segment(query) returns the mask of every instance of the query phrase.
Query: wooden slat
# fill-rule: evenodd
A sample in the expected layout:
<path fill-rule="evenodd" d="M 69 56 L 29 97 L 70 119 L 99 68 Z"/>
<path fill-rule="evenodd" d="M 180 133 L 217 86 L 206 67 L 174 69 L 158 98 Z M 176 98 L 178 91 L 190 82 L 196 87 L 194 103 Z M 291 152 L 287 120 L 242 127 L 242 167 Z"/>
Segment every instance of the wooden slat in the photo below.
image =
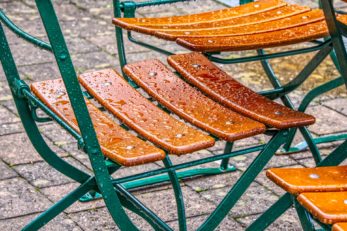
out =
<path fill-rule="evenodd" d="M 243 16 L 235 18 L 219 20 L 220 21 L 212 21 L 204 22 L 188 25 L 174 25 L 170 24 L 164 25 L 156 25 L 154 24 L 138 26 L 140 25 L 134 25 L 139 28 L 143 28 L 152 29 L 159 31 L 174 31 L 189 30 L 196 31 L 217 28 L 221 29 L 226 28 L 242 26 L 249 25 L 271 21 L 277 20 L 303 13 L 310 11 L 311 9 L 308 7 L 296 5 L 286 5 L 281 7 L 251 15 Z"/>
<path fill-rule="evenodd" d="M 274 182 L 281 187 L 286 191 L 292 194 L 299 194 L 305 192 L 318 192 L 341 191 L 347 191 L 347 166 L 334 166 L 332 167 L 304 168 L 276 168 L 267 170 L 266 175 Z"/>
<path fill-rule="evenodd" d="M 238 28 L 242 28 L 245 26 L 250 26 L 255 24 L 259 24 L 267 22 L 274 21 L 286 18 L 310 11 L 310 8 L 293 5 L 290 6 L 285 6 L 272 10 L 250 15 L 235 18 L 213 21 L 214 20 L 188 25 L 176 25 L 170 23 L 166 25 L 157 25 L 153 24 L 145 25 L 127 24 L 123 22 L 123 20 L 129 20 L 121 18 L 114 20 L 114 23 L 128 30 L 132 30 L 137 32 L 156 36 L 163 39 L 174 40 L 180 35 L 184 37 L 189 37 L 189 33 L 194 34 L 202 33 L 206 34 L 207 31 L 214 30 L 221 31 L 221 34 L 224 30 L 228 30 L 230 35 L 233 29 Z M 122 21 L 121 23 L 117 21 Z"/>
<path fill-rule="evenodd" d="M 338 223 L 333 225 L 332 230 L 333 231 L 347 231 L 347 222 L 343 223 Z"/>
<path fill-rule="evenodd" d="M 325 37 L 329 35 L 325 21 L 322 21 L 312 23 L 298 27 L 287 29 L 263 33 L 237 36 L 230 36 L 211 38 L 212 37 L 196 38 L 178 38 L 175 42 L 182 46 L 193 51 L 215 52 L 220 51 L 236 51 L 257 49 L 266 48 L 289 45 L 302 42 L 306 42 Z M 346 25 L 347 22 L 347 15 L 338 15 L 338 20 Z"/>
<path fill-rule="evenodd" d="M 154 98 L 163 105 L 187 121 L 225 140 L 232 141 L 251 136 L 261 133 L 265 131 L 265 126 L 262 124 L 242 116 L 224 107 L 210 99 L 178 77 L 173 73 L 163 64 L 157 60 L 148 60 L 140 62 L 126 65 L 124 68 L 125 73 Z"/>
<path fill-rule="evenodd" d="M 347 191 L 342 192 L 319 192 L 303 193 L 298 196 L 297 199 L 302 206 L 306 209 L 315 217 L 320 221 L 325 224 L 333 224 L 339 222 L 347 222 L 347 203 L 345 202 L 347 197 Z"/>
<path fill-rule="evenodd" d="M 301 14 L 272 21 L 269 21 L 255 24 L 247 25 L 243 25 L 220 28 L 211 28 L 203 30 L 192 30 L 168 31 L 155 31 L 154 34 L 157 37 L 169 40 L 175 40 L 178 38 L 186 39 L 184 38 L 211 38 L 231 36 L 248 35 L 271 32 L 275 31 L 288 29 L 303 26 L 312 23 L 322 21 L 324 20 L 324 15 L 323 11 L 319 10 L 313 10 L 308 12 Z"/>
<path fill-rule="evenodd" d="M 94 97 L 107 109 L 117 117 L 124 123 L 145 138 L 163 148 L 173 154 L 184 154 L 207 148 L 214 145 L 214 139 L 197 130 L 192 128 L 170 116 L 148 100 L 132 87 L 115 71 L 111 69 L 104 70 L 86 73 L 79 76 L 80 82 L 87 90 Z"/>
<path fill-rule="evenodd" d="M 221 21 L 226 19 L 230 19 L 247 16 L 267 11 L 281 7 L 287 5 L 284 1 L 280 0 L 260 0 L 262 1 L 254 2 L 235 7 L 230 8 L 226 8 L 219 10 L 188 15 L 167 17 L 157 18 L 114 18 L 113 23 L 124 28 L 129 29 L 134 25 L 140 26 L 161 25 L 192 25 L 198 23 L 213 21 Z"/>
<path fill-rule="evenodd" d="M 197 52 L 185 54 L 175 55 L 168 57 L 168 63 L 172 66 L 188 81 L 215 100 L 228 107 L 255 120 L 257 120 L 270 126 L 280 129 L 284 129 L 292 127 L 304 126 L 312 124 L 315 122 L 314 117 L 301 112 L 297 112 L 270 100 L 265 97 L 260 95 L 238 82 L 211 62 L 203 55 Z"/>
<path fill-rule="evenodd" d="M 118 125 L 111 119 L 95 107 L 90 101 L 86 100 L 86 102 L 100 145 L 105 156 L 118 163 L 125 166 L 130 166 L 143 164 L 160 160 L 165 159 L 165 152 L 143 141 L 125 130 Z M 74 129 L 79 132 L 78 126 L 69 100 L 65 88 L 61 79 L 54 80 L 51 80 L 35 83 L 30 86 L 34 94 L 41 100 L 54 112 Z"/>

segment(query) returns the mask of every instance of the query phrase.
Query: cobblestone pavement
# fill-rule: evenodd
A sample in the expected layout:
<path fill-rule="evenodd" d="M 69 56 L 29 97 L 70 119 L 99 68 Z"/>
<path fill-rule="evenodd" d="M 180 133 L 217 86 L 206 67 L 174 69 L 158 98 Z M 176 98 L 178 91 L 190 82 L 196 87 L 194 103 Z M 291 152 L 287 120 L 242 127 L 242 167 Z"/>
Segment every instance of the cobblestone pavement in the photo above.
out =
<path fill-rule="evenodd" d="M 0 70 L 0 230 L 18 230 L 34 217 L 47 208 L 76 186 L 73 182 L 48 166 L 33 149 L 29 142 L 18 117 L 2 70 Z M 111 67 L 119 69 L 113 29 L 111 22 L 112 9 L 111 0 L 55 0 L 55 6 L 78 72 Z M 182 185 L 187 208 L 189 230 L 194 230 L 214 208 L 256 155 L 254 154 L 233 158 L 232 163 L 239 167 L 235 173 L 183 181 Z M 242 230 L 254 219 L 279 198 L 283 191 L 266 179 L 262 172 L 220 226 L 218 230 Z M 45 230 L 112 230 L 116 228 L 107 212 L 103 202 L 101 200 L 87 203 L 76 203 L 43 228 Z M 342 87 L 316 100 L 308 111 L 317 117 L 317 123 L 309 128 L 315 136 L 345 132 L 347 128 L 347 110 L 346 93 Z M 21 76 L 30 82 L 58 77 L 58 72 L 52 56 L 45 51 L 37 49 L 23 42 L 6 30 Z M 76 144 L 70 136 L 54 123 L 40 124 L 40 128 L 49 144 L 67 161 L 89 172 L 90 168 L 86 155 L 77 150 Z M 33 0 L 0 0 L 0 7 L 19 25 L 40 38 L 45 39 L 45 34 Z M 133 193 L 173 227 L 177 229 L 177 217 L 173 205 L 174 201 L 171 186 L 164 185 L 157 188 L 146 189 Z M 156 16 L 182 14 L 220 8 L 224 6 L 212 0 L 207 0 L 205 4 L 195 2 L 143 9 L 138 12 L 140 16 Z M 223 66 L 235 77 L 255 90 L 265 89 L 270 87 L 258 63 Z M 298 91 L 291 95 L 295 104 L 299 102 L 304 92 L 321 83 L 337 76 L 337 74 L 330 59 L 327 59 L 304 85 Z M 312 54 L 285 58 L 272 61 L 282 82 L 286 82 L 297 74 Z M 309 167 L 315 165 L 308 151 L 296 154 L 275 156 L 266 168 L 276 166 Z M 300 230 L 300 226 L 294 210 L 290 210 L 268 229 L 270 230 Z M 154 57 L 164 60 L 165 58 L 133 44 L 127 43 L 129 54 L 129 62 Z M 213 155 L 222 152 L 223 142 L 218 142 L 215 147 L 180 158 L 173 158 L 175 163 Z M 139 167 L 121 169 L 118 174 L 125 175 L 150 169 L 158 168 L 160 164 L 155 163 Z M 263 135 L 236 142 L 237 148 L 265 142 Z M 180 47 L 155 39 L 156 44 L 180 52 L 184 50 Z M 329 153 L 337 143 L 320 146 L 324 154 Z M 144 230 L 148 229 L 138 218 L 131 215 Z M 226 55 L 237 57 L 249 52 L 240 52 Z M 218 162 L 210 164 L 217 166 Z M 299 136 L 296 140 L 301 141 Z"/>

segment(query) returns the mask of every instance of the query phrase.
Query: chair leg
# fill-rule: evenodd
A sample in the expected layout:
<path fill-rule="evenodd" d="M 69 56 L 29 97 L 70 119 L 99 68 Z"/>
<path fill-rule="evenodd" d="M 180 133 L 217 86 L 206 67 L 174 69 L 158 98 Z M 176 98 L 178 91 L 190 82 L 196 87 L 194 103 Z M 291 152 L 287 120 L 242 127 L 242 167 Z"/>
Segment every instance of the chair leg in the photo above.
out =
<path fill-rule="evenodd" d="M 293 203 L 292 202 L 290 193 L 286 193 L 276 202 L 267 210 L 259 217 L 248 227 L 247 227 L 246 231 L 259 231 L 264 230 L 283 214 L 285 211 L 291 207 Z"/>
<path fill-rule="evenodd" d="M 199 228 L 198 231 L 214 230 L 220 223 L 225 217 L 232 208 L 254 180 L 257 176 L 262 170 L 271 158 L 281 145 L 283 145 L 286 139 L 286 135 L 288 134 L 288 130 L 283 130 L 278 132 L 269 142 L 244 173 L 241 177 L 232 188 L 217 207 L 207 219 Z"/>
<path fill-rule="evenodd" d="M 315 230 L 314 226 L 312 222 L 312 219 L 310 215 L 298 202 L 295 197 L 296 196 L 292 196 L 292 200 L 294 201 L 294 206 L 297 212 L 297 214 L 299 218 L 301 225 L 304 231 L 313 231 Z"/>
<path fill-rule="evenodd" d="M 226 159 L 222 159 L 220 166 L 221 169 L 224 170 L 228 170 L 226 169 L 230 168 L 229 163 L 230 158 L 224 158 Z M 233 145 L 235 143 L 229 142 L 227 142 L 224 149 L 224 154 L 226 153 L 230 153 L 232 151 Z"/>
<path fill-rule="evenodd" d="M 90 179 L 68 194 L 63 198 L 33 220 L 21 230 L 26 231 L 37 230 L 39 229 L 46 224 L 55 217 L 61 213 L 67 208 L 75 202 L 83 195 L 90 190 L 96 186 L 95 183 L 95 179 L 96 178 L 92 177 Z"/>
<path fill-rule="evenodd" d="M 174 192 L 176 201 L 178 218 L 179 224 L 179 230 L 181 231 L 185 231 L 187 230 L 186 217 L 184 203 L 182 192 L 179 181 L 177 175 L 175 171 L 169 171 L 168 173 L 171 183 L 173 187 Z M 172 167 L 172 165 L 171 161 L 168 156 L 167 154 L 166 157 L 163 161 L 164 164 L 166 168 L 168 168 Z"/>

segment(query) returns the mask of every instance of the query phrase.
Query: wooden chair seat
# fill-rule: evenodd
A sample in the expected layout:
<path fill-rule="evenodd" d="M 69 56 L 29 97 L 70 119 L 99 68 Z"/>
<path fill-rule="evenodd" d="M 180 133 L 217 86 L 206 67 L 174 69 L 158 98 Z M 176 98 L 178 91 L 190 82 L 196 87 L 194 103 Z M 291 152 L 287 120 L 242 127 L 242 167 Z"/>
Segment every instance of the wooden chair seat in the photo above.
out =
<path fill-rule="evenodd" d="M 346 231 L 347 229 L 347 222 L 343 223 L 337 223 L 332 226 L 332 231 Z"/>
<path fill-rule="evenodd" d="M 334 224 L 340 222 L 347 222 L 347 190 L 342 192 L 312 192 L 304 193 L 300 194 L 297 198 L 298 202 L 309 212 L 316 218 L 320 221 L 325 224 Z"/>
<path fill-rule="evenodd" d="M 163 39 L 175 41 L 179 44 L 191 50 L 196 51 L 214 52 L 225 51 L 235 51 L 251 49 L 257 49 L 287 45 L 300 42 L 304 42 L 328 36 L 328 32 L 324 16 L 323 11 L 318 9 L 312 10 L 307 7 L 295 5 L 289 5 L 283 1 L 277 0 L 261 0 L 236 7 L 197 14 L 170 17 L 156 18 L 115 18 L 113 21 L 114 24 L 125 29 L 155 36 Z M 347 23 L 347 15 L 338 15 L 338 19 L 343 23 Z"/>
<path fill-rule="evenodd" d="M 201 54 L 195 52 L 193 53 L 183 54 L 170 56 L 168 59 L 169 64 L 175 68 L 186 80 L 198 88 L 207 95 L 218 102 L 244 115 L 261 122 L 271 127 L 282 129 L 293 127 L 304 126 L 312 124 L 315 122 L 314 117 L 301 112 L 295 111 L 270 100 L 265 97 L 260 95 L 238 82 L 223 71 Z"/>
<path fill-rule="evenodd" d="M 197 130 L 192 128 L 170 116 L 148 100 L 132 87 L 115 71 L 110 69 L 100 71 L 90 72 L 79 76 L 80 82 L 87 90 L 94 97 L 108 110 L 118 118 L 125 124 L 137 132 L 143 137 L 174 154 L 181 154 L 190 153 L 202 149 L 210 147 L 214 145 L 214 139 Z"/>
<path fill-rule="evenodd" d="M 276 168 L 267 170 L 266 175 L 270 179 L 285 190 L 290 193 L 295 195 L 306 192 L 319 192 L 340 191 L 347 190 L 347 166 L 335 166 L 331 167 L 305 168 Z"/>
<path fill-rule="evenodd" d="M 118 163 L 125 166 L 130 166 L 137 165 L 164 159 L 165 157 L 165 152 L 143 141 L 125 130 L 118 125 L 110 118 L 103 113 L 87 99 L 86 102 L 100 145 L 105 156 Z M 35 83 L 31 85 L 31 89 L 36 96 L 46 104 L 49 108 L 74 129 L 78 131 L 78 126 L 69 100 L 63 83 L 61 79 L 54 80 L 49 80 Z"/>
<path fill-rule="evenodd" d="M 125 73 L 130 77 L 143 89 L 156 100 L 182 118 L 191 123 L 219 137 L 228 141 L 233 141 L 265 132 L 265 125 L 245 117 L 221 105 L 210 99 L 178 77 L 162 63 L 157 60 L 148 60 L 140 62 L 126 65 L 124 68 Z"/>

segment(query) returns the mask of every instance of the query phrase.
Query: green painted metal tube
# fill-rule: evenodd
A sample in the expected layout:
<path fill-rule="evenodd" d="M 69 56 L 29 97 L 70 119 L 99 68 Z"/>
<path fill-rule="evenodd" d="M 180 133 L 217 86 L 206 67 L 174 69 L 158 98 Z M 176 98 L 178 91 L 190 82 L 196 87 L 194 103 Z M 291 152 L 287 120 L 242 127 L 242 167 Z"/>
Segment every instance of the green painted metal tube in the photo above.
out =
<path fill-rule="evenodd" d="M 217 207 L 198 229 L 198 231 L 205 231 L 214 230 L 220 223 L 225 217 L 243 194 L 272 157 L 281 145 L 285 142 L 288 131 L 286 130 L 282 130 L 272 137 L 264 149 L 255 159 L 223 199 Z"/>
<path fill-rule="evenodd" d="M 21 29 L 8 18 L 4 12 L 0 9 L 0 21 L 5 25 L 12 31 L 17 35 L 27 41 L 45 50 L 52 52 L 52 50 L 51 46 L 47 43 L 27 33 Z"/>
<path fill-rule="evenodd" d="M 82 196 L 91 189 L 95 187 L 95 179 L 96 178 L 92 177 L 90 179 L 74 190 L 65 196 L 51 207 L 49 209 L 42 213 L 22 229 L 22 231 L 28 231 L 37 230 L 39 229 L 55 217 L 61 213 L 75 202 Z"/>
<path fill-rule="evenodd" d="M 218 156 L 207 157 L 202 159 L 197 160 L 186 163 L 175 165 L 169 168 L 163 168 L 144 173 L 137 174 L 130 176 L 112 180 L 113 184 L 120 184 L 140 179 L 166 173 L 171 170 L 177 170 L 191 167 L 219 160 L 226 158 L 247 154 L 258 151 L 262 150 L 267 145 L 263 144 L 265 145 L 260 145 L 253 147 L 245 149 L 235 151 L 231 153 L 218 155 Z M 209 171 L 211 170 L 207 169 L 203 171 Z"/>
<path fill-rule="evenodd" d="M 171 183 L 173 187 L 176 203 L 178 219 L 179 226 L 179 230 L 181 231 L 185 231 L 187 230 L 186 217 L 183 196 L 179 180 L 175 171 L 176 170 L 170 170 L 168 173 Z M 170 159 L 167 154 L 163 162 L 166 168 L 168 168 L 172 167 L 172 164 Z"/>

